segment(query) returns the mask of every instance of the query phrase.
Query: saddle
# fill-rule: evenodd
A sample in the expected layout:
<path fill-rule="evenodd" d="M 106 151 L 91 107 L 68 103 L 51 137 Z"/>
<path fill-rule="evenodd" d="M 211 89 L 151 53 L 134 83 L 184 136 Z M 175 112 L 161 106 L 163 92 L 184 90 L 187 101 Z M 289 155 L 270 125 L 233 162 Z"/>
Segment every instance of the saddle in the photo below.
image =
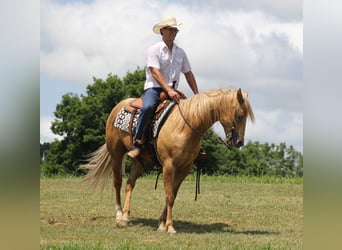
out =
<path fill-rule="evenodd" d="M 115 119 L 113 123 L 113 126 L 118 128 L 130 134 L 132 143 L 132 135 L 134 134 L 134 130 L 137 124 L 138 116 L 141 111 L 143 100 L 143 96 L 135 99 L 126 105 L 120 110 Z M 169 112 L 176 103 L 163 91 L 160 95 L 160 102 L 155 111 L 153 118 L 146 127 L 144 134 L 144 142 L 151 141 L 150 139 L 157 137 L 159 130 L 164 122 Z M 183 99 L 186 96 L 181 92 L 179 92 Z"/>
<path fill-rule="evenodd" d="M 135 99 L 124 107 L 125 111 L 130 112 L 128 113 L 136 114 L 140 113 L 142 107 L 143 101 L 143 96 L 140 97 Z M 164 108 L 165 108 L 170 104 L 171 100 L 172 99 L 166 98 L 163 101 L 162 99 L 155 110 L 154 119 L 157 119 L 160 114 Z"/>
<path fill-rule="evenodd" d="M 132 113 L 135 111 L 139 113 L 142 107 L 143 100 L 143 96 L 140 97 L 135 99 L 124 107 L 126 111 Z M 172 100 L 171 99 L 166 92 L 162 91 L 160 94 L 160 102 L 156 109 L 155 114 L 155 115 L 159 114 L 162 110 L 164 108 L 170 103 L 168 102 Z M 182 99 L 186 99 L 186 97 L 184 93 L 178 90 L 175 90 L 178 92 Z"/>
<path fill-rule="evenodd" d="M 150 153 L 154 151 L 154 140 L 158 135 L 160 129 L 164 123 L 169 113 L 172 109 L 176 103 L 164 92 L 161 92 L 160 97 L 160 102 L 156 109 L 152 119 L 146 126 L 143 137 L 144 146 Z M 114 118 L 113 126 L 118 128 L 123 131 L 127 132 L 130 136 L 131 144 L 133 141 L 133 135 L 137 124 L 138 116 L 141 111 L 143 100 L 143 96 L 135 99 L 123 107 L 118 113 L 115 119 Z M 183 99 L 186 96 L 181 92 L 177 90 Z"/>
<path fill-rule="evenodd" d="M 131 137 L 131 143 L 133 140 L 133 132 L 136 126 L 137 118 L 137 116 L 141 111 L 142 106 L 143 102 L 143 96 L 140 97 L 135 99 L 124 107 L 124 109 L 127 113 L 131 113 L 129 124 L 128 131 Z M 167 98 L 165 99 L 160 101 L 154 113 L 152 121 L 148 123 L 146 129 L 145 128 L 145 141 L 150 141 L 149 139 L 155 136 L 151 136 L 151 134 L 156 134 L 151 131 L 151 125 L 159 120 L 161 116 L 165 111 L 172 101 L 171 99 Z M 148 131 L 150 131 L 150 133 L 146 133 Z"/>

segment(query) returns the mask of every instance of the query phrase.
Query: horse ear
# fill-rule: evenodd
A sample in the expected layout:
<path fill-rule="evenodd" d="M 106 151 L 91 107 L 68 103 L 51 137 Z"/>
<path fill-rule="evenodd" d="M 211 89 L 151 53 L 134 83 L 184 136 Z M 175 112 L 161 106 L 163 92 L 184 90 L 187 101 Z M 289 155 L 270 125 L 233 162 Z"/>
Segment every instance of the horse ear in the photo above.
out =
<path fill-rule="evenodd" d="M 240 87 L 237 91 L 237 97 L 238 101 L 240 104 L 241 106 L 244 102 L 244 100 L 241 90 L 241 89 Z"/>

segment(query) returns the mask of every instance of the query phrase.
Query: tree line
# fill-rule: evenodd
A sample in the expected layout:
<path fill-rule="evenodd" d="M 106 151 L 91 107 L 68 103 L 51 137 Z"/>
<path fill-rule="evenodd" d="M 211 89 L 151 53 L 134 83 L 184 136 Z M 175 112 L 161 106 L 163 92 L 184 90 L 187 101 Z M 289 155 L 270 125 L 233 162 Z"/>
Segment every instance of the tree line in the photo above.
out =
<path fill-rule="evenodd" d="M 50 129 L 54 134 L 62 136 L 63 139 L 40 145 L 41 173 L 46 176 L 57 175 L 84 175 L 83 171 L 79 169 L 80 164 L 84 163 L 90 153 L 94 151 L 105 142 L 105 124 L 108 116 L 113 107 L 123 99 L 130 97 L 138 97 L 142 94 L 145 77 L 145 70 L 138 67 L 134 72 L 127 72 L 126 76 L 120 78 L 116 75 L 109 74 L 105 80 L 93 77 L 93 83 L 86 86 L 86 94 L 80 95 L 69 93 L 63 95 L 60 103 L 56 105 L 55 116 Z M 291 177 L 303 175 L 303 155 L 292 146 L 288 147 L 285 143 L 273 144 L 248 141 L 242 148 L 229 150 L 221 143 L 218 135 L 211 128 L 202 138 L 202 148 L 207 152 L 207 157 L 201 164 L 201 172 L 209 175 L 220 174 L 260 176 L 264 175 L 287 176 Z M 156 169 L 152 167 L 144 171 L 148 173 Z M 130 169 L 131 162 L 129 159 L 127 164 Z"/>

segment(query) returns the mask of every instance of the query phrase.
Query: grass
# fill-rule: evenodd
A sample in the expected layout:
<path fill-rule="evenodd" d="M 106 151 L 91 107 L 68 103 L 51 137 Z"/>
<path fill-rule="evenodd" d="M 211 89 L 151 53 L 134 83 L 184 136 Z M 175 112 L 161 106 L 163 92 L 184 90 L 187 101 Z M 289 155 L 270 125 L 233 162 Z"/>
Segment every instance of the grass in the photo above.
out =
<path fill-rule="evenodd" d="M 102 194 L 100 191 L 90 192 L 80 183 L 78 178 L 47 178 L 41 179 L 40 201 L 41 249 L 303 249 L 303 179 L 230 177 L 224 176 L 211 177 L 206 175 L 201 178 L 201 191 L 195 203 L 194 198 L 195 182 L 193 176 L 189 176 L 181 186 L 173 211 L 174 225 L 178 235 L 172 236 L 157 232 L 158 220 L 164 204 L 164 191 L 161 179 L 157 187 L 154 191 L 155 176 L 148 176 L 138 179 L 133 195 L 132 202 L 131 220 L 128 228 L 121 228 L 117 227 L 114 216 L 114 192 L 109 184 Z"/>

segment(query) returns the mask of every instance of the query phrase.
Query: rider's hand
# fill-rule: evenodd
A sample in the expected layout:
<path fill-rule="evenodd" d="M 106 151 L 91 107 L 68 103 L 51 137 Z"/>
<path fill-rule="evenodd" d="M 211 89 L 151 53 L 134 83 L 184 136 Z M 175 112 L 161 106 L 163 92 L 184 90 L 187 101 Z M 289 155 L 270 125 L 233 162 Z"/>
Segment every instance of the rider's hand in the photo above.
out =
<path fill-rule="evenodd" d="M 179 93 L 173 89 L 170 89 L 168 92 L 168 94 L 170 97 L 171 98 L 178 104 L 180 100 L 181 97 Z"/>

